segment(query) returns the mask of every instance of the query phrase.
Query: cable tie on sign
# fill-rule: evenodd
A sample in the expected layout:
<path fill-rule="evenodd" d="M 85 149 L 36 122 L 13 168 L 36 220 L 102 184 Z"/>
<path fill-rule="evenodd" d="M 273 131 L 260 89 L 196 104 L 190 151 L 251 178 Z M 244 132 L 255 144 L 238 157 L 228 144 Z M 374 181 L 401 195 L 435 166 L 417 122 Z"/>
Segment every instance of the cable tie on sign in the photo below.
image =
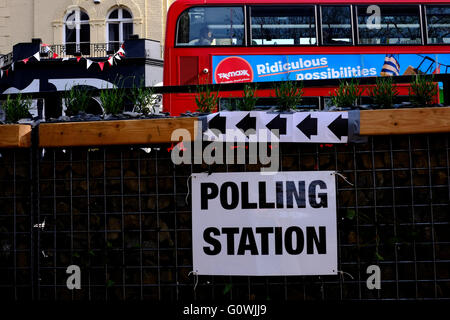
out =
<path fill-rule="evenodd" d="M 346 182 L 350 185 L 353 186 L 355 185 L 348 181 L 348 180 L 345 176 L 340 173 L 336 171 L 335 174 L 336 175 L 340 177 Z"/>
<path fill-rule="evenodd" d="M 185 202 L 187 206 L 188 204 L 188 198 L 190 194 L 190 188 L 189 181 L 192 177 L 192 175 L 188 177 L 187 182 L 187 190 L 188 190 L 187 194 L 185 198 Z M 207 172 L 201 172 L 204 173 L 209 173 Z"/>
<path fill-rule="evenodd" d="M 194 289 L 193 287 L 194 293 L 198 284 L 198 275 L 197 271 L 190 271 L 188 275 L 189 277 L 192 273 L 194 276 Z"/>
<path fill-rule="evenodd" d="M 189 181 L 192 177 L 193 176 L 189 176 L 187 180 L 187 190 L 188 190 L 187 194 L 185 198 L 185 202 L 187 206 L 188 204 L 188 199 L 190 192 L 190 188 Z"/>
<path fill-rule="evenodd" d="M 353 281 L 354 279 L 354 278 L 350 273 L 338 270 L 338 274 L 339 273 L 343 283 L 344 281 L 344 275 L 346 275 L 350 276 Z"/>

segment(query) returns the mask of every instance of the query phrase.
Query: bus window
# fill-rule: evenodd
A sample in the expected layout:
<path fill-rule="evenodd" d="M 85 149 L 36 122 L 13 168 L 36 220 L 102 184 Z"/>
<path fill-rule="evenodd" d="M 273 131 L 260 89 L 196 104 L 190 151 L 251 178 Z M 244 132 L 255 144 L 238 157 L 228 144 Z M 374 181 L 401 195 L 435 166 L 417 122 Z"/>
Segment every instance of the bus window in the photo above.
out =
<path fill-rule="evenodd" d="M 433 44 L 445 43 L 446 44 L 450 43 L 450 6 L 430 6 L 426 5 L 426 11 L 428 31 L 428 43 Z"/>
<path fill-rule="evenodd" d="M 321 14 L 322 34 L 323 44 L 328 45 L 338 45 L 340 44 L 349 45 L 353 43 L 352 39 L 352 35 L 351 16 L 350 6 L 321 6 Z"/>
<path fill-rule="evenodd" d="M 373 44 L 388 45 L 411 44 L 421 44 L 420 17 L 419 10 L 419 6 L 399 6 L 374 5 L 370 6 L 357 6 L 358 20 L 359 44 Z"/>
<path fill-rule="evenodd" d="M 242 7 L 193 7 L 183 12 L 179 17 L 176 44 L 178 46 L 198 46 L 221 45 L 243 45 L 244 41 L 244 13 Z"/>
<path fill-rule="evenodd" d="M 313 6 L 279 7 L 268 7 L 256 6 L 251 8 L 251 29 L 252 45 L 312 45 L 316 44 L 315 11 Z"/>

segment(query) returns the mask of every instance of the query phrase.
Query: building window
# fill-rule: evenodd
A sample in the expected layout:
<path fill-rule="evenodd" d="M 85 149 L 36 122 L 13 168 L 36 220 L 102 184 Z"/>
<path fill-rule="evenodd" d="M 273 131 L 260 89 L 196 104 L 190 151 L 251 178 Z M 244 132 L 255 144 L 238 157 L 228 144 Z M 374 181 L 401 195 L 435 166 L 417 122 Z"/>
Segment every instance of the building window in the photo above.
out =
<path fill-rule="evenodd" d="M 86 55 L 90 55 L 90 31 L 89 18 L 88 14 L 78 9 L 70 11 L 66 16 L 64 22 L 64 43 L 66 46 L 66 54 L 76 54 L 80 53 Z"/>
<path fill-rule="evenodd" d="M 108 15 L 107 22 L 107 33 L 108 51 L 115 51 L 119 50 L 121 44 L 126 40 L 133 34 L 133 21 L 131 12 L 124 8 L 116 8 Z"/>

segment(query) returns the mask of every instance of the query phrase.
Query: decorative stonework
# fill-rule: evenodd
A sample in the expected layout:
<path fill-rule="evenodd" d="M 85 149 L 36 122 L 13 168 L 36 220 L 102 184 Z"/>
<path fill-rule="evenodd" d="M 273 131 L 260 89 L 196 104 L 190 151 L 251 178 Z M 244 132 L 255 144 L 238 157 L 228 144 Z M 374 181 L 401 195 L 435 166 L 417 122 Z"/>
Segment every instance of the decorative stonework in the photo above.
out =
<path fill-rule="evenodd" d="M 31 8 L 27 5 L 28 0 L 0 0 L 0 35 L 0 53 L 8 53 L 12 51 L 12 46 L 20 42 L 29 41 L 33 38 L 41 38 L 43 42 L 50 44 L 62 44 L 64 37 L 64 19 L 70 10 L 81 9 L 89 15 L 91 30 L 91 42 L 105 42 L 107 37 L 106 30 L 106 16 L 115 8 L 122 7 L 126 8 L 132 13 L 134 28 L 133 33 L 145 38 L 163 41 L 164 36 L 167 8 L 175 0 L 103 0 L 99 3 L 95 3 L 94 0 L 40 0 L 38 5 Z"/>

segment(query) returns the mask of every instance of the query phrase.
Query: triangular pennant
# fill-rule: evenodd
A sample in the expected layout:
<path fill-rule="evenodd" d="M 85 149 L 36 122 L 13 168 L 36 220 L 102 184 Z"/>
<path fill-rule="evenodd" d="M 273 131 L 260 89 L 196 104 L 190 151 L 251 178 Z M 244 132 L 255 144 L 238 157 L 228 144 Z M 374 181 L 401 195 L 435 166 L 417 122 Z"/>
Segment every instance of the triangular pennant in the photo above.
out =
<path fill-rule="evenodd" d="M 24 62 L 24 64 L 28 64 L 27 63 L 29 60 L 29 58 L 26 58 L 21 61 Z"/>
<path fill-rule="evenodd" d="M 81 58 L 81 56 L 77 56 L 76 60 L 77 58 L 77 62 L 79 62 Z"/>
<path fill-rule="evenodd" d="M 114 57 L 115 59 L 120 60 L 121 60 L 121 58 L 119 54 L 115 54 Z"/>
<path fill-rule="evenodd" d="M 0 69 L 0 79 L 3 78 L 3 70 Z"/>
<path fill-rule="evenodd" d="M 6 75 L 8 78 L 9 70 L 10 69 L 7 69 L 6 71 Z"/>
<path fill-rule="evenodd" d="M 89 59 L 86 59 L 87 70 L 88 68 L 89 70 L 89 68 L 93 63 L 93 61 Z"/>
<path fill-rule="evenodd" d="M 68 61 L 69 59 L 69 57 L 65 57 L 61 60 L 64 61 Z"/>
<path fill-rule="evenodd" d="M 121 55 L 125 54 L 125 52 L 122 46 L 118 51 L 117 53 L 121 54 Z"/>
<path fill-rule="evenodd" d="M 40 54 L 38 51 L 37 53 L 32 56 L 37 60 L 40 61 Z"/>
<path fill-rule="evenodd" d="M 53 53 L 53 57 L 51 58 L 55 59 L 59 56 L 57 55 L 59 54 Z"/>
<path fill-rule="evenodd" d="M 99 68 L 100 66 L 101 71 L 103 71 L 104 66 L 105 62 L 98 62 Z"/>
<path fill-rule="evenodd" d="M 110 66 L 112 66 L 114 61 L 114 57 L 112 56 L 111 55 L 108 59 L 108 64 L 109 62 Z"/>
<path fill-rule="evenodd" d="M 14 61 L 11 65 L 11 68 L 13 72 L 14 70 L 15 65 Z"/>

